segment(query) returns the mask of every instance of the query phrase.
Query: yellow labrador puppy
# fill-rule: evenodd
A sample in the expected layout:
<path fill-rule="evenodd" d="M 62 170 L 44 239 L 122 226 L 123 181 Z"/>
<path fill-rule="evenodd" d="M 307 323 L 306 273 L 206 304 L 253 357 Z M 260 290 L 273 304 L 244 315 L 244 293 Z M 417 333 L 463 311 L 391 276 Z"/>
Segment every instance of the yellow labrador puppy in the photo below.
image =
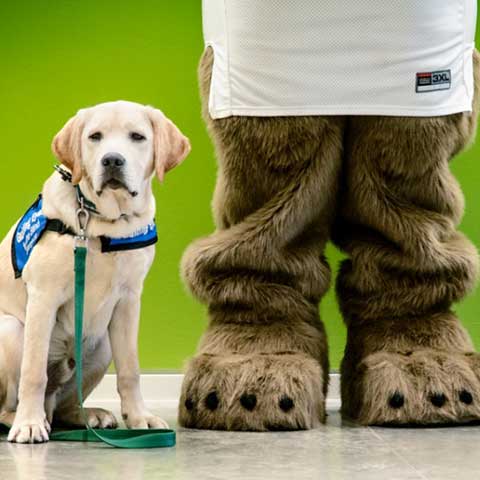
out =
<path fill-rule="evenodd" d="M 88 395 L 102 378 L 113 356 L 116 368 L 122 415 L 128 428 L 160 428 L 166 425 L 162 419 L 150 413 L 144 405 L 139 386 L 139 365 L 137 353 L 137 339 L 142 285 L 153 260 L 156 231 L 154 226 L 155 202 L 150 184 L 155 173 L 161 181 L 166 172 L 182 161 L 190 151 L 188 139 L 159 110 L 134 103 L 119 101 L 80 110 L 55 137 L 52 146 L 54 153 L 66 169 L 54 173 L 45 183 L 40 197 L 20 221 L 13 227 L 0 245 L 0 389 L 1 421 L 13 424 L 7 440 L 21 443 L 47 441 L 52 420 L 71 426 L 83 425 L 75 392 L 73 340 L 74 334 L 74 282 L 73 259 L 74 237 L 78 232 L 76 212 L 81 201 L 91 213 L 87 231 L 89 250 L 87 262 L 84 326 L 84 398 Z M 116 427 L 116 419 L 109 411 L 95 408 L 86 410 L 91 427 Z"/>

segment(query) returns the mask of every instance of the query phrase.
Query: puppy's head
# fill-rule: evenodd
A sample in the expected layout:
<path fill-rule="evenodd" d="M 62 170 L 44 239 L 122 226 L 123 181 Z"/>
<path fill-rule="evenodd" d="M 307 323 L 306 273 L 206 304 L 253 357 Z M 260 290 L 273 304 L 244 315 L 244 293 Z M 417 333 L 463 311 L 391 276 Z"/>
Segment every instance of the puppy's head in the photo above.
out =
<path fill-rule="evenodd" d="M 98 196 L 107 189 L 116 190 L 122 189 L 133 197 L 137 195 L 155 172 L 161 181 L 165 173 L 180 163 L 188 154 L 190 150 L 189 141 L 171 121 L 160 111 L 151 107 L 129 102 L 120 101 L 101 104 L 81 111 L 71 118 L 53 140 L 52 150 L 61 163 L 72 171 L 72 184 L 77 184 L 85 176 Z"/>

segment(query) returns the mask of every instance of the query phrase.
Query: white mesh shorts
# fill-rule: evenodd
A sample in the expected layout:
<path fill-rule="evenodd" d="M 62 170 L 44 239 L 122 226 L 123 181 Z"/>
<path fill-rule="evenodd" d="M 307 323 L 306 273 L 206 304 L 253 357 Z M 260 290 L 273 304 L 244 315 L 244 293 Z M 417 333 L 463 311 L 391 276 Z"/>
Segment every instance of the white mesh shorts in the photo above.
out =
<path fill-rule="evenodd" d="M 208 109 L 214 119 L 233 115 L 248 116 L 344 115 L 439 116 L 471 110 L 473 97 L 473 54 L 476 20 L 476 0 L 203 0 L 204 43 L 214 49 L 214 63 Z"/>

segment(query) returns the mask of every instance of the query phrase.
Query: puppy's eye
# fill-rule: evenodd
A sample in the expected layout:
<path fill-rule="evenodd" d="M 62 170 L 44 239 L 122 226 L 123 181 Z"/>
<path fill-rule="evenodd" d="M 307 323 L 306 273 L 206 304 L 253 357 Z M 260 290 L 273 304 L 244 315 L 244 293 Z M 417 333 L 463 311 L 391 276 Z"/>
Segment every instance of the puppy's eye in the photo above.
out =
<path fill-rule="evenodd" d="M 103 137 L 103 136 L 101 132 L 96 132 L 92 134 L 88 136 L 88 138 L 93 141 L 100 141 Z"/>
<path fill-rule="evenodd" d="M 145 140 L 146 138 L 145 136 L 137 132 L 131 132 L 129 135 L 131 140 L 136 142 L 140 142 Z"/>

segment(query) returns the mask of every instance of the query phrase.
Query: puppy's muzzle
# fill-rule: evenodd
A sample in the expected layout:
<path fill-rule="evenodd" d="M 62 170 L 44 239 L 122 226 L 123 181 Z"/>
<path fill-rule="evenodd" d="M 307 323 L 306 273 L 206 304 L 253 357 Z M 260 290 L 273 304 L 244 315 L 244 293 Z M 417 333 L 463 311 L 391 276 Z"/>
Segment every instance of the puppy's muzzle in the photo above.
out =
<path fill-rule="evenodd" d="M 117 153 L 107 153 L 102 157 L 101 162 L 103 169 L 103 176 L 102 189 L 108 186 L 113 189 L 126 188 L 124 176 L 124 167 L 126 163 L 125 158 L 121 154 Z"/>

